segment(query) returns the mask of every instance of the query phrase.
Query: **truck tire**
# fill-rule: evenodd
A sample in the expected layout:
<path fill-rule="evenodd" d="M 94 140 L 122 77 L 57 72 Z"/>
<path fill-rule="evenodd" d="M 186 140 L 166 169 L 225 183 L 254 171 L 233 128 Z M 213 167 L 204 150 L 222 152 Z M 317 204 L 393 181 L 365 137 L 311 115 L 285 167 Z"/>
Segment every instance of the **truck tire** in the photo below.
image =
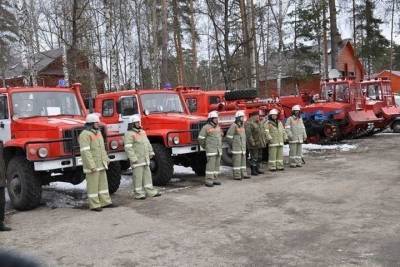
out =
<path fill-rule="evenodd" d="M 196 153 L 192 158 L 191 166 L 192 170 L 196 173 L 197 176 L 205 176 L 205 171 L 207 162 L 207 158 L 206 157 L 205 152 L 199 152 L 201 153 Z"/>
<path fill-rule="evenodd" d="M 400 133 L 400 120 L 398 120 L 394 122 L 393 123 L 391 127 L 394 133 Z"/>
<path fill-rule="evenodd" d="M 173 168 L 174 164 L 171 155 L 170 151 L 160 143 L 153 143 L 152 145 L 155 155 L 151 162 L 150 167 L 152 174 L 153 184 L 157 186 L 165 186 L 170 181 L 173 176 Z"/>
<path fill-rule="evenodd" d="M 229 148 L 223 148 L 222 155 L 222 157 L 221 158 L 224 164 L 224 165 L 228 166 L 232 166 L 233 165 L 231 149 Z"/>
<path fill-rule="evenodd" d="M 244 90 L 240 90 L 226 91 L 224 96 L 226 101 L 241 100 L 250 100 L 258 97 L 258 94 L 256 89 L 242 89 Z"/>
<path fill-rule="evenodd" d="M 110 194 L 114 194 L 118 189 L 120 185 L 121 179 L 121 166 L 119 162 L 111 162 L 108 167 L 107 174 L 108 185 L 109 191 Z"/>
<path fill-rule="evenodd" d="M 7 170 L 7 187 L 11 202 L 14 208 L 18 210 L 30 210 L 40 205 L 41 195 L 42 191 L 41 182 L 39 178 L 34 171 L 31 163 L 26 160 L 24 156 L 16 156 L 10 160 Z"/>

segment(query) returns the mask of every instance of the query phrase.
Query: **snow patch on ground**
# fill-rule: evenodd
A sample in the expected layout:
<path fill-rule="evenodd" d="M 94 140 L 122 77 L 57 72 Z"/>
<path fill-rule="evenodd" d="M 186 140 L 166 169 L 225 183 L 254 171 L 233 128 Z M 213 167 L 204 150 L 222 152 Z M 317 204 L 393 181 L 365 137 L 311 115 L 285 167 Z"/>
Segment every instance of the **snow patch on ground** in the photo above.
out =
<path fill-rule="evenodd" d="M 304 153 L 314 150 L 335 150 L 345 152 L 356 149 L 357 147 L 357 145 L 344 144 L 326 145 L 310 144 L 305 144 L 304 143 L 303 148 Z"/>

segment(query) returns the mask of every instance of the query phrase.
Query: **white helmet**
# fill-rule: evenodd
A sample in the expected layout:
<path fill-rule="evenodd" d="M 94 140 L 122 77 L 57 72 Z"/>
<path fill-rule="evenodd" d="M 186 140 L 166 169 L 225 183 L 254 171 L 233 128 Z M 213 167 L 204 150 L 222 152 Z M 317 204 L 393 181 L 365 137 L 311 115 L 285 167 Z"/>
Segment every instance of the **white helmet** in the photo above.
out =
<path fill-rule="evenodd" d="M 216 111 L 211 111 L 208 115 L 209 120 L 211 118 L 218 118 L 218 112 Z"/>
<path fill-rule="evenodd" d="M 295 105 L 292 107 L 292 111 L 300 111 L 301 109 L 300 105 Z"/>
<path fill-rule="evenodd" d="M 240 110 L 236 112 L 235 117 L 236 118 L 240 117 L 244 117 L 245 115 L 244 111 L 242 110 Z"/>
<path fill-rule="evenodd" d="M 272 109 L 271 111 L 270 109 L 269 115 L 278 115 L 278 113 L 279 113 L 277 109 Z"/>
<path fill-rule="evenodd" d="M 129 116 L 128 120 L 128 124 L 129 123 L 141 122 L 141 119 L 140 115 L 136 114 Z"/>
<path fill-rule="evenodd" d="M 100 121 L 99 116 L 95 113 L 91 113 L 87 115 L 86 118 L 86 123 L 99 123 Z"/>

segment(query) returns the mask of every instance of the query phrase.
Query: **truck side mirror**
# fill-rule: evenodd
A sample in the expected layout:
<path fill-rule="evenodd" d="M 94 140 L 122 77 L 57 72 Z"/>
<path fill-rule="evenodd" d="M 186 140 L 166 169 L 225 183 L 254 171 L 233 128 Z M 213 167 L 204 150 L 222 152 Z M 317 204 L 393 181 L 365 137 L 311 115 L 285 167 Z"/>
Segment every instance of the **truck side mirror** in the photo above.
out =
<path fill-rule="evenodd" d="M 116 104 L 117 106 L 117 112 L 118 114 L 122 114 L 122 111 L 121 100 L 118 100 Z"/>
<path fill-rule="evenodd" d="M 145 109 L 144 112 L 144 113 L 146 116 L 150 114 L 149 110 Z"/>

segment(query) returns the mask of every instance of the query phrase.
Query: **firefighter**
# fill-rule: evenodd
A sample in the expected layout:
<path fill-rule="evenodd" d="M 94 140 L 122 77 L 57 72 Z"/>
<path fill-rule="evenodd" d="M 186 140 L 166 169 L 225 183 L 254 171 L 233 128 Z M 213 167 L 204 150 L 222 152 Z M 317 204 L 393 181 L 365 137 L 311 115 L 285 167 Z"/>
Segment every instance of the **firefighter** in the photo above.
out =
<path fill-rule="evenodd" d="M 124 139 L 124 146 L 130 162 L 133 172 L 132 182 L 133 188 L 133 194 L 135 199 L 145 199 L 147 196 L 152 197 L 156 197 L 161 195 L 157 189 L 153 187 L 150 165 L 150 159 L 155 156 L 154 152 L 145 132 L 141 126 L 141 120 L 139 115 L 134 115 L 129 117 L 128 124 L 128 130 L 125 134 Z"/>
<path fill-rule="evenodd" d="M 269 141 L 269 161 L 268 159 L 269 166 L 269 170 L 272 171 L 280 170 L 284 170 L 283 153 L 283 145 L 287 140 L 287 136 L 284 128 L 282 122 L 278 118 L 279 113 L 277 109 L 273 109 L 269 112 L 268 131 L 268 135 L 267 137 Z"/>
<path fill-rule="evenodd" d="M 290 154 L 289 152 L 290 167 L 302 167 L 302 146 L 303 142 L 307 140 L 307 135 L 303 121 L 301 117 L 301 108 L 298 104 L 292 107 L 292 115 L 288 118 L 286 122 L 285 127 L 289 142 Z"/>
<path fill-rule="evenodd" d="M 265 110 L 260 110 L 259 113 L 260 117 L 261 137 L 261 146 L 259 160 L 260 164 L 266 162 L 264 163 L 268 163 L 268 141 L 269 143 L 268 136 L 268 132 L 269 134 L 268 127 L 268 117 Z"/>
<path fill-rule="evenodd" d="M 218 124 L 218 111 L 211 111 L 208 115 L 208 119 L 207 123 L 201 130 L 199 134 L 198 139 L 200 145 L 206 152 L 207 159 L 206 170 L 205 185 L 208 187 L 212 187 L 215 185 L 221 185 L 221 183 L 218 179 L 220 164 L 222 153 L 222 139 L 223 133 L 220 128 Z"/>
<path fill-rule="evenodd" d="M 245 128 L 246 130 L 247 144 L 250 154 L 251 175 L 255 176 L 259 174 L 265 174 L 260 168 L 260 163 L 262 143 L 262 126 L 260 121 L 259 112 L 257 111 L 251 113 L 249 119 L 246 123 Z"/>
<path fill-rule="evenodd" d="M 83 171 L 86 176 L 89 207 L 92 211 L 102 211 L 102 208 L 111 208 L 116 206 L 112 202 L 109 194 L 106 170 L 108 169 L 109 159 L 106 151 L 102 134 L 99 128 L 99 123 L 100 121 L 98 115 L 92 113 L 87 115 L 86 120 L 85 128 L 79 136 L 79 143 L 83 166 Z"/>
<path fill-rule="evenodd" d="M 11 228 L 6 226 L 4 223 L 5 217 L 5 185 L 6 180 L 5 175 L 5 168 L 0 174 L 0 232 L 3 231 L 11 231 Z"/>
<path fill-rule="evenodd" d="M 244 125 L 244 118 L 245 114 L 243 110 L 238 110 L 235 115 L 235 121 L 228 130 L 226 135 L 228 143 L 231 145 L 232 150 L 233 172 L 233 176 L 235 180 L 249 179 L 251 177 L 247 175 L 246 164 L 246 135 Z"/>

